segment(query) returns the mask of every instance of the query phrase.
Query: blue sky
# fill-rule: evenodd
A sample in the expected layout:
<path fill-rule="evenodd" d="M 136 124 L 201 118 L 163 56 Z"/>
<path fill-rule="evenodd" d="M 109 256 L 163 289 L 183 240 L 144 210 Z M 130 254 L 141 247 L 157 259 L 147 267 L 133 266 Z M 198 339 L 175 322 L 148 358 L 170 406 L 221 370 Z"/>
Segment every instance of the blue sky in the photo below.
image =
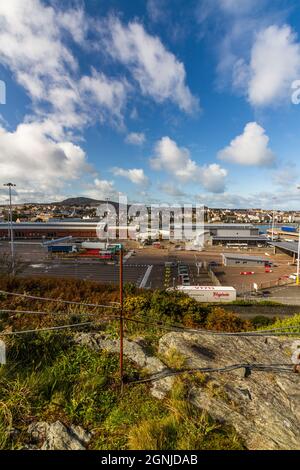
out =
<path fill-rule="evenodd" d="M 300 149 L 300 89 L 300 4 L 295 0 L 76 0 L 60 2 L 55 0 L 11 0 L 0 4 L 0 79 L 6 84 L 6 103 L 0 105 L 0 182 L 14 181 L 17 185 L 16 201 L 53 201 L 78 195 L 117 199 L 119 193 L 126 194 L 131 202 L 199 202 L 214 207 L 251 207 L 299 209 L 300 189 L 299 153 Z M 0 203 L 7 199 L 5 191 L 0 188 Z"/>

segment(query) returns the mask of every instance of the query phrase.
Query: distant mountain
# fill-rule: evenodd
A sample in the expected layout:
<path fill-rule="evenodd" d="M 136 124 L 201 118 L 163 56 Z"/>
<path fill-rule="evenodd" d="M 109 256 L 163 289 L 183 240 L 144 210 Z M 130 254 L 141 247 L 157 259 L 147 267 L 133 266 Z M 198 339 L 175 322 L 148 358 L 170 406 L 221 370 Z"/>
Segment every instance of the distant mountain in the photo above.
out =
<path fill-rule="evenodd" d="M 105 203 L 107 201 L 96 200 L 91 198 L 83 197 L 75 197 L 73 198 L 69 198 L 58 203 L 53 203 L 53 204 L 65 206 L 75 206 L 92 205 Z"/>

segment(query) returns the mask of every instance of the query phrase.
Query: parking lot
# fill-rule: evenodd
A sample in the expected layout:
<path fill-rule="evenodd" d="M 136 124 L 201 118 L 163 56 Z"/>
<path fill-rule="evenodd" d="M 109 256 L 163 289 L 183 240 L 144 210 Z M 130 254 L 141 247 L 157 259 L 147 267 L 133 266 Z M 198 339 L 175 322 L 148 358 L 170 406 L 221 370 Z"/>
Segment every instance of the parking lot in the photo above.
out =
<path fill-rule="evenodd" d="M 212 262 L 217 265 L 213 269 L 217 275 L 222 285 L 235 287 L 240 295 L 253 290 L 253 284 L 263 285 L 263 289 L 268 289 L 270 285 L 275 283 L 281 278 L 283 283 L 287 282 L 288 276 L 296 271 L 296 267 L 290 265 L 291 257 L 281 254 L 273 255 L 271 249 L 252 249 L 243 254 L 268 257 L 270 261 L 274 263 L 273 272 L 265 273 L 264 267 L 246 268 L 245 270 L 254 271 L 253 275 L 241 276 L 241 271 L 245 269 L 240 267 L 228 267 L 220 266 L 222 259 L 222 252 L 228 251 L 221 247 L 211 247 L 203 252 L 192 252 L 177 250 L 170 246 L 162 249 L 149 246 L 142 248 L 135 248 L 134 252 L 126 260 L 124 266 L 124 278 L 125 282 L 149 288 L 168 288 L 180 283 L 178 264 L 185 266 L 185 277 L 186 285 L 211 285 L 212 281 L 208 276 L 205 266 Z M 118 266 L 94 259 L 74 258 L 66 256 L 51 256 L 43 246 L 38 242 L 19 242 L 15 243 L 16 260 L 22 260 L 24 267 L 21 276 L 44 276 L 93 280 L 103 283 L 115 284 L 119 282 Z M 1 242 L 0 247 L 0 256 L 11 253 L 9 243 Z"/>
<path fill-rule="evenodd" d="M 265 251 L 269 253 L 269 256 L 263 256 L 273 263 L 273 265 L 270 272 L 266 273 L 265 267 L 261 266 L 249 267 L 251 266 L 230 266 L 228 267 L 222 266 L 214 268 L 214 272 L 215 272 L 222 285 L 226 285 L 235 287 L 238 293 L 250 292 L 254 290 L 254 283 L 263 289 L 267 289 L 278 284 L 294 283 L 288 277 L 296 271 L 296 266 L 291 265 L 291 259 L 289 256 L 282 254 L 273 255 L 270 251 Z M 255 274 L 241 275 L 241 272 L 252 272 Z M 250 254 L 254 256 L 258 254 L 252 253 Z M 261 252 L 258 256 L 262 256 Z"/>

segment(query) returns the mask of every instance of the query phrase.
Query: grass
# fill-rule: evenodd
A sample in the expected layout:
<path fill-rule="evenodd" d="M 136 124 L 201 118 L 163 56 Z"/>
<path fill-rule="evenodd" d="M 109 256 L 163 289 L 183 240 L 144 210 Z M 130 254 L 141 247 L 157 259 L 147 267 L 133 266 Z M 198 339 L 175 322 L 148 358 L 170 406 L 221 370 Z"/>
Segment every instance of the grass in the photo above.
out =
<path fill-rule="evenodd" d="M 27 428 L 32 422 L 61 420 L 65 424 L 77 424 L 92 432 L 93 437 L 89 445 L 90 449 L 108 450 L 143 449 L 151 450 L 180 449 L 242 449 L 243 444 L 232 429 L 215 422 L 189 403 L 186 395 L 191 386 L 204 387 L 209 382 L 206 375 L 196 374 L 176 380 L 175 388 L 167 399 L 160 401 L 151 396 L 149 384 L 127 385 L 120 395 L 118 355 L 79 346 L 74 343 L 74 332 L 61 331 L 15 336 L 6 340 L 8 364 L 0 367 L 0 449 L 22 449 L 28 442 Z M 218 307 L 201 304 L 185 296 L 158 291 L 153 293 L 134 289 L 127 285 L 125 300 L 125 314 L 146 321 L 157 321 L 169 324 L 176 323 L 186 326 L 229 331 L 238 331 L 253 328 L 251 324 Z M 84 321 L 87 317 L 85 307 L 0 295 L 0 330 L 21 330 Z M 90 282 L 43 279 L 17 279 L 0 277 L 0 290 L 29 293 L 35 295 L 81 302 L 101 304 L 118 301 L 118 293 L 115 288 Z M 159 338 L 165 333 L 159 327 L 126 322 L 126 337 L 134 338 L 141 336 L 146 340 L 150 354 L 155 354 Z M 185 367 L 185 359 L 178 351 L 171 350 L 165 360 L 172 369 Z M 1 309 L 46 311 L 47 315 L 1 314 Z M 106 327 L 94 326 L 93 331 L 105 328 L 105 332 L 118 339 L 118 322 L 110 322 Z M 125 374 L 130 379 L 138 378 L 142 372 L 126 360 Z M 96 315 L 93 319 L 101 318 L 103 311 L 95 308 L 89 308 L 89 312 Z M 212 393 L 222 393 L 212 389 Z M 300 316 L 295 319 L 300 322 Z"/>
<path fill-rule="evenodd" d="M 242 442 L 231 428 L 227 428 L 213 421 L 207 414 L 202 412 L 187 400 L 188 389 L 186 384 L 179 379 L 176 383 L 173 389 L 170 397 L 166 402 L 167 413 L 159 419 L 146 419 L 130 430 L 128 443 L 130 450 L 238 450 L 242 450 L 244 447 Z"/>
<path fill-rule="evenodd" d="M 30 442 L 26 430 L 30 423 L 38 421 L 53 422 L 60 419 L 64 424 L 77 424 L 92 432 L 93 437 L 88 448 L 95 450 L 156 449 L 240 448 L 242 446 L 232 430 L 220 426 L 188 403 L 184 386 L 179 384 L 168 399 L 161 401 L 151 396 L 149 386 L 144 384 L 125 386 L 124 392 L 120 395 L 118 363 L 118 356 L 104 351 L 94 351 L 89 348 L 72 344 L 68 334 L 49 333 L 40 335 L 34 360 L 27 362 L 26 349 L 29 340 L 23 337 L 9 343 L 8 357 L 15 360 L 0 368 L 0 449 L 20 449 Z M 125 372 L 129 379 L 137 377 L 139 373 L 127 360 Z M 13 429 L 19 431 L 10 435 Z"/>

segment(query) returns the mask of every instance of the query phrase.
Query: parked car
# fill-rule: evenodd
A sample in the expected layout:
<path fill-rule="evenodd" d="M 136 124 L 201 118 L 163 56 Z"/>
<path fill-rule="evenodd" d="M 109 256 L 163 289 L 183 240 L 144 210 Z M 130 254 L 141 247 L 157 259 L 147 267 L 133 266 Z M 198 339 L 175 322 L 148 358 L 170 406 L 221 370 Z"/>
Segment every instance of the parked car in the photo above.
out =
<path fill-rule="evenodd" d="M 262 291 L 262 296 L 265 297 L 269 297 L 271 293 L 270 291 Z"/>

